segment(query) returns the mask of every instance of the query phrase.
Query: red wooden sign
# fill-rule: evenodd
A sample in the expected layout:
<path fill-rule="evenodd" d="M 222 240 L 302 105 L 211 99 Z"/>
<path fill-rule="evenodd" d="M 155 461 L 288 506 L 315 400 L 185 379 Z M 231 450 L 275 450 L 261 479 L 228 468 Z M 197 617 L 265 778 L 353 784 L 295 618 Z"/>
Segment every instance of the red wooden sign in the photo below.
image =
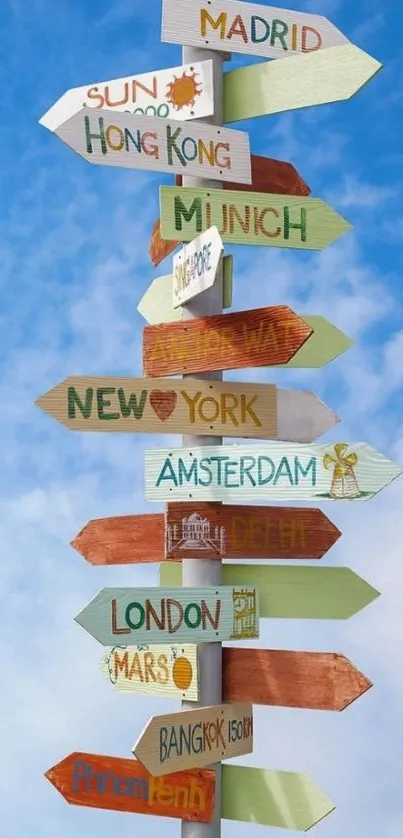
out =
<path fill-rule="evenodd" d="M 343 710 L 372 686 L 371 681 L 351 664 L 349 660 L 342 655 L 333 653 L 307 652 L 237 648 L 223 648 L 223 701 L 249 701 L 254 704 L 287 707 L 339 711 Z"/>
<path fill-rule="evenodd" d="M 176 818 L 188 821 L 211 822 L 213 815 L 215 784 L 215 773 L 210 770 L 195 769 L 167 774 L 163 777 L 153 777 L 136 759 L 128 759 L 78 752 L 74 752 L 48 770 L 45 775 L 67 802 L 77 805 L 142 814 L 148 814 Z"/>
<path fill-rule="evenodd" d="M 163 375 L 184 374 L 282 364 L 287 364 L 313 332 L 313 328 L 287 306 L 275 306 L 171 323 L 157 324 L 143 329 L 143 359 L 144 375 L 153 377 Z"/>
<path fill-rule="evenodd" d="M 258 192 L 273 194 L 297 195 L 306 196 L 311 193 L 311 189 L 305 182 L 292 164 L 258 155 L 251 155 L 251 162 L 252 180 L 251 184 L 223 183 L 223 188 L 232 190 Z M 183 180 L 183 175 L 177 175 L 175 181 L 176 186 L 182 186 Z"/>
<path fill-rule="evenodd" d="M 164 518 L 162 514 L 146 514 L 140 515 L 117 516 L 90 520 L 71 542 L 71 546 L 77 550 L 91 565 L 105 565 L 159 562 L 164 558 Z"/>
<path fill-rule="evenodd" d="M 153 227 L 149 248 L 149 253 L 150 259 L 155 268 L 157 267 L 163 259 L 175 250 L 179 246 L 180 242 L 169 241 L 165 241 L 161 238 L 160 229 L 160 219 L 157 219 Z"/>

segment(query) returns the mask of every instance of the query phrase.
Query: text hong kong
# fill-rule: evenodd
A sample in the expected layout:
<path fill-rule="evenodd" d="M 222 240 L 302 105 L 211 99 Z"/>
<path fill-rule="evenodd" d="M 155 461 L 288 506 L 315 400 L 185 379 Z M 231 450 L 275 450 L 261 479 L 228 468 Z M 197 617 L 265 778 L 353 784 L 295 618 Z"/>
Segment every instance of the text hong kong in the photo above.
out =
<path fill-rule="evenodd" d="M 278 484 L 282 485 L 297 486 L 304 483 L 312 487 L 316 487 L 317 475 L 317 457 L 283 456 L 277 461 L 265 455 L 246 455 L 231 459 L 229 455 L 218 455 L 207 457 L 194 457 L 188 465 L 180 455 L 174 463 L 170 457 L 166 457 L 155 483 L 157 488 L 161 485 L 172 485 L 176 487 L 188 484 L 194 486 L 232 488 L 264 486 L 270 484 L 274 486 Z"/>
<path fill-rule="evenodd" d="M 176 724 L 168 726 L 162 726 L 159 731 L 159 761 L 163 763 L 173 757 L 182 757 L 183 755 L 204 754 L 217 748 L 221 749 L 224 756 L 228 745 L 246 740 L 253 736 L 253 716 L 246 716 L 242 719 L 226 719 L 218 715 L 214 721 L 201 721 L 191 724 Z"/>
<path fill-rule="evenodd" d="M 131 127 L 121 127 L 108 121 L 105 116 L 84 115 L 84 123 L 86 150 L 90 156 L 96 151 L 101 152 L 103 156 L 121 154 L 133 157 L 155 158 L 164 162 L 169 166 L 186 168 L 191 162 L 206 166 L 206 171 L 213 168 L 221 170 L 232 170 L 231 142 L 224 142 L 211 139 L 207 140 L 192 136 L 195 132 L 194 128 L 187 127 L 186 123 L 180 126 L 171 124 L 169 120 L 157 119 L 160 124 L 155 131 L 132 127 L 133 115 L 131 119 Z"/>

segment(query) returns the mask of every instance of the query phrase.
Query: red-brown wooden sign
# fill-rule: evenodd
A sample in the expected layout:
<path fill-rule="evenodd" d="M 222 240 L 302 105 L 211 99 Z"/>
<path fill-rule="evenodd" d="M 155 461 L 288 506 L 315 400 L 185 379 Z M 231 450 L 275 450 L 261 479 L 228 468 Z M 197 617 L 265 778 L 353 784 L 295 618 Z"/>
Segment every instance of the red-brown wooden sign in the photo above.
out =
<path fill-rule="evenodd" d="M 292 164 L 258 155 L 251 155 L 251 164 L 252 180 L 251 184 L 223 183 L 223 188 L 233 190 L 241 191 L 241 190 L 274 194 L 298 195 L 305 196 L 311 194 L 311 189 L 305 182 Z M 183 180 L 183 175 L 177 175 L 175 181 L 176 186 L 182 186 Z"/>
<path fill-rule="evenodd" d="M 143 360 L 144 374 L 153 377 L 161 375 L 188 374 L 208 371 L 246 368 L 270 365 L 287 364 L 313 332 L 313 328 L 287 306 L 273 306 L 221 315 L 149 326 L 143 329 Z"/>
<path fill-rule="evenodd" d="M 180 242 L 178 241 L 166 241 L 161 238 L 160 227 L 160 219 L 158 219 L 154 224 L 151 236 L 149 248 L 149 254 L 150 260 L 155 267 L 157 267 L 163 259 L 175 250 L 179 246 Z"/>
<path fill-rule="evenodd" d="M 71 542 L 71 546 L 77 550 L 91 565 L 105 565 L 159 562 L 164 559 L 164 514 L 145 514 L 137 515 L 117 516 L 90 520 Z"/>
<path fill-rule="evenodd" d="M 372 686 L 371 681 L 364 675 L 344 656 L 336 653 L 306 652 L 237 648 L 223 648 L 223 701 L 249 701 L 254 704 L 287 707 L 337 711 L 343 710 Z"/>
<path fill-rule="evenodd" d="M 195 769 L 167 774 L 163 777 L 152 777 L 142 764 L 134 759 L 128 759 L 78 752 L 74 752 L 44 773 L 46 777 L 62 795 L 67 802 L 77 805 L 127 812 L 177 818 L 188 821 L 208 822 L 212 821 L 215 789 L 215 773 L 210 770 Z"/>

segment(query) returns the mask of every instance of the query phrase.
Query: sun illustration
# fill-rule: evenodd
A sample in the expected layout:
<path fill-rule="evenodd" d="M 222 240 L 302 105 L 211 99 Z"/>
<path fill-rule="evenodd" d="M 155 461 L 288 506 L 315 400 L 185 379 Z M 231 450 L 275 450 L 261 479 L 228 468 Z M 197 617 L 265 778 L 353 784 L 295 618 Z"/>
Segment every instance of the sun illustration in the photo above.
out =
<path fill-rule="evenodd" d="M 202 91 L 202 86 L 196 79 L 197 73 L 192 72 L 188 76 L 185 70 L 180 77 L 174 76 L 174 80 L 167 85 L 166 99 L 176 110 L 180 110 L 184 107 L 189 106 L 194 106 L 196 97 L 201 95 Z"/>
<path fill-rule="evenodd" d="M 189 660 L 186 657 L 182 656 L 175 659 L 173 666 L 172 675 L 175 686 L 181 690 L 187 690 L 190 686 L 192 682 L 193 674 L 192 666 Z"/>

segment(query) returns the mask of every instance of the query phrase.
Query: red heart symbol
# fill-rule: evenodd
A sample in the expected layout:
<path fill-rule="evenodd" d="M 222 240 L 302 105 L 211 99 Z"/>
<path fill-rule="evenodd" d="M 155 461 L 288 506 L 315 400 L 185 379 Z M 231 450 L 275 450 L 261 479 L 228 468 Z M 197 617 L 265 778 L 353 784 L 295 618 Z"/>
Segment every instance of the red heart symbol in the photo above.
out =
<path fill-rule="evenodd" d="M 177 393 L 172 390 L 163 391 L 161 390 L 152 390 L 150 394 L 150 403 L 155 413 L 161 421 L 164 421 L 170 417 L 175 408 L 177 400 Z"/>

